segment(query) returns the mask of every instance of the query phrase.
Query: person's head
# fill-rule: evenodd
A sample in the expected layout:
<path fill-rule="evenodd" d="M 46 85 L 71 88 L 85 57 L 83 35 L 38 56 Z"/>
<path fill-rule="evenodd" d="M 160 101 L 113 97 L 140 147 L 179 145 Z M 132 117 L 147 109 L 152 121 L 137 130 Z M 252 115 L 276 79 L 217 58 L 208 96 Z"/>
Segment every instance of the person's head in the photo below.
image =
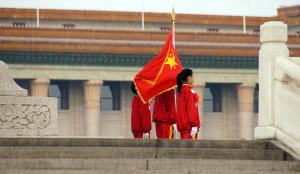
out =
<path fill-rule="evenodd" d="M 133 81 L 131 85 L 131 90 L 134 95 L 137 95 L 137 92 L 136 87 Z"/>
<path fill-rule="evenodd" d="M 179 93 L 181 89 L 183 84 L 187 84 L 192 85 L 193 83 L 193 71 L 191 69 L 185 68 L 187 69 L 183 69 L 177 76 L 177 81 L 178 91 Z"/>

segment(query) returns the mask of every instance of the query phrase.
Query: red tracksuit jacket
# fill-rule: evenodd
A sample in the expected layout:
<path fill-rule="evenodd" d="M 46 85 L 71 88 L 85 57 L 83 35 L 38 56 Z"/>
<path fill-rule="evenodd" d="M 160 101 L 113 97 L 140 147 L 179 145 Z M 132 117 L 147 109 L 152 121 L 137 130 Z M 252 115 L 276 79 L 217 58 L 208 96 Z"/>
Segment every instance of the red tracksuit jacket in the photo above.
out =
<path fill-rule="evenodd" d="M 149 103 L 145 104 L 142 102 L 138 96 L 134 96 L 132 100 L 132 105 L 131 124 L 131 129 L 133 133 L 143 133 L 150 132 L 151 128 L 151 120 L 150 105 Z"/>
<path fill-rule="evenodd" d="M 175 102 L 174 89 L 173 88 L 172 90 L 165 92 L 155 97 L 155 101 L 153 115 L 153 121 L 156 122 L 161 122 L 171 124 L 175 124 L 176 122 L 176 113 Z"/>
<path fill-rule="evenodd" d="M 198 103 L 199 97 L 194 91 L 190 85 L 186 85 L 184 84 L 181 89 L 181 90 L 178 95 L 177 102 L 177 115 L 176 119 L 177 123 L 177 128 L 180 133 L 190 133 L 192 127 L 196 127 L 200 128 L 200 119 L 198 109 Z"/>

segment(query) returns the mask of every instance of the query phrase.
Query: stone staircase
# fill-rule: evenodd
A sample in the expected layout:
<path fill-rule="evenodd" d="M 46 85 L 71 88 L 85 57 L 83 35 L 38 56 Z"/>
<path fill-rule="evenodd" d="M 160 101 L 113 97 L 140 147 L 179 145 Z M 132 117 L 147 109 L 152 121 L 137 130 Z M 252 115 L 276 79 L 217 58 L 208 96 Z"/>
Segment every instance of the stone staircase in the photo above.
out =
<path fill-rule="evenodd" d="M 247 174 L 300 173 L 300 162 L 292 156 L 269 141 L 250 141 L 228 140 L 204 140 L 196 141 L 174 140 L 150 140 L 116 139 L 84 138 L 0 138 L 0 174 L 106 174 L 132 174 L 136 173 L 151 174 L 198 174 L 202 173 L 209 174 Z"/>

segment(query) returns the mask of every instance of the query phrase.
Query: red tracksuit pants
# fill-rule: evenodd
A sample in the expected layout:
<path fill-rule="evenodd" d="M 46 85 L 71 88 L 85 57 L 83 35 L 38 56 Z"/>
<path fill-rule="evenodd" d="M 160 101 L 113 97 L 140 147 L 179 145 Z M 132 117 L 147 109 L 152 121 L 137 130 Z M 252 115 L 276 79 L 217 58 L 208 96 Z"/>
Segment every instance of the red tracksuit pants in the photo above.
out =
<path fill-rule="evenodd" d="M 196 134 L 194 138 L 193 136 L 192 138 L 191 133 L 180 133 L 180 138 L 183 139 L 192 139 L 197 140 L 197 135 L 199 134 Z"/>
<path fill-rule="evenodd" d="M 143 137 L 143 133 L 137 132 L 132 133 L 134 134 L 134 138 L 137 139 L 142 139 Z M 150 131 L 149 133 L 149 140 L 150 138 Z"/>
<path fill-rule="evenodd" d="M 156 122 L 155 127 L 156 125 L 156 135 L 158 139 L 172 139 L 173 137 L 173 129 L 172 124 L 165 123 L 161 122 Z"/>

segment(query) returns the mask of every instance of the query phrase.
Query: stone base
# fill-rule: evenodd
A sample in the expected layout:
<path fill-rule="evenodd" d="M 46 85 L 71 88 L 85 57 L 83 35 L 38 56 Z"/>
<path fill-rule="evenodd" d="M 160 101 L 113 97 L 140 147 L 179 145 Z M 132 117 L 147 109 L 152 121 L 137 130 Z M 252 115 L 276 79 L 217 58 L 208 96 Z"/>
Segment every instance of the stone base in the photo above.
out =
<path fill-rule="evenodd" d="M 265 126 L 263 127 L 256 127 L 255 130 L 255 139 L 273 139 L 277 138 L 275 136 L 275 128 L 271 126 Z"/>
<path fill-rule="evenodd" d="M 36 136 L 53 135 L 57 135 L 57 98 L 41 97 L 28 97 L 6 96 L 0 96 L 0 136 Z"/>

